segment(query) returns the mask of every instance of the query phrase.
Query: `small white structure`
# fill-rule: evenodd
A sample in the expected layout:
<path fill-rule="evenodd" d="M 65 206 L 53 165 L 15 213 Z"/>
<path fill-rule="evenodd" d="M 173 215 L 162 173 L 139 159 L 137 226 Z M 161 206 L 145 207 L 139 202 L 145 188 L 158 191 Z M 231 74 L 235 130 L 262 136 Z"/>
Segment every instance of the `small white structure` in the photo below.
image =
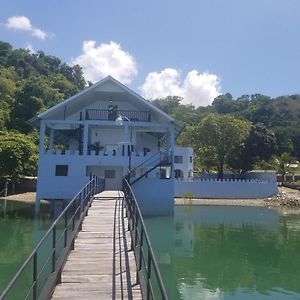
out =
<path fill-rule="evenodd" d="M 180 129 L 174 119 L 110 76 L 97 83 L 42 113 L 32 122 L 40 128 L 39 160 L 36 205 L 38 211 L 41 199 L 53 200 L 58 199 L 71 199 L 83 185 L 88 182 L 90 174 L 94 174 L 105 179 L 105 189 L 112 190 L 122 189 L 122 178 L 130 172 L 130 178 L 134 192 L 144 214 L 169 214 L 173 213 L 174 191 L 173 160 L 175 139 Z"/>
<path fill-rule="evenodd" d="M 189 147 L 180 147 L 176 146 L 175 148 L 174 161 L 174 165 L 175 179 L 184 181 L 188 181 L 193 179 L 193 148 Z"/>
<path fill-rule="evenodd" d="M 243 199 L 266 198 L 271 197 L 278 192 L 276 173 L 275 171 L 252 171 L 245 174 L 243 179 L 236 179 L 232 178 L 232 175 L 226 174 L 222 180 L 217 179 L 217 174 L 204 173 L 200 174 L 192 180 L 175 180 L 175 197 L 184 197 L 185 193 L 189 192 L 191 194 L 196 198 L 235 199 Z"/>

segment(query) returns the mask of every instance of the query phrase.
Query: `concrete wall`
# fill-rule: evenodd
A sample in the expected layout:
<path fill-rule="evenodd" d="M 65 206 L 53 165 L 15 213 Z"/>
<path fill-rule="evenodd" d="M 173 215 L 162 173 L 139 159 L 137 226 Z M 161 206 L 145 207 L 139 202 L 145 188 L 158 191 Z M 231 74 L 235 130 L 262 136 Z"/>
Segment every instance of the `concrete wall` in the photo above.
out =
<path fill-rule="evenodd" d="M 238 180 L 234 181 L 230 180 L 219 181 L 215 180 L 199 180 L 197 181 L 175 181 L 175 197 L 183 197 L 185 192 L 191 192 L 195 198 L 225 198 L 232 199 L 239 198 L 243 199 L 252 198 L 266 198 L 270 197 L 274 195 L 278 192 L 277 184 L 276 182 L 272 182 L 256 180 Z"/>
<path fill-rule="evenodd" d="M 71 199 L 79 190 L 82 186 L 88 182 L 90 176 L 86 176 L 91 166 L 98 167 L 98 170 L 102 170 L 103 174 L 96 174 L 100 176 L 104 175 L 104 169 L 118 169 L 117 179 L 120 183 L 123 176 L 122 172 L 123 168 L 126 172 L 128 165 L 128 157 L 115 157 L 112 160 L 110 157 L 71 155 L 42 155 L 40 158 L 38 174 L 37 193 L 37 199 Z M 56 165 L 68 165 L 68 176 L 55 176 L 55 171 Z M 87 171 L 87 166 L 89 167 Z"/>
<path fill-rule="evenodd" d="M 174 199 L 174 181 L 175 180 L 171 179 L 143 178 L 132 185 L 132 188 L 140 207 L 142 214 L 147 216 L 156 215 L 173 215 Z"/>

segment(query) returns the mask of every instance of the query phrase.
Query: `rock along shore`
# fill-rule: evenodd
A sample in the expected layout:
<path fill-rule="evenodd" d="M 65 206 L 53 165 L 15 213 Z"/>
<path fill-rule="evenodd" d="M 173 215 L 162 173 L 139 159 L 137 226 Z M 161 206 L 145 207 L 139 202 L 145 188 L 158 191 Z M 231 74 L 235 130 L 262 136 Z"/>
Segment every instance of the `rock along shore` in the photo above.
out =
<path fill-rule="evenodd" d="M 175 198 L 175 205 L 223 205 L 244 206 L 279 207 L 296 208 L 300 208 L 300 191 L 284 187 L 279 187 L 279 191 L 278 194 L 270 198 L 258 199 L 198 199 L 194 198 L 190 199 L 182 198 Z"/>

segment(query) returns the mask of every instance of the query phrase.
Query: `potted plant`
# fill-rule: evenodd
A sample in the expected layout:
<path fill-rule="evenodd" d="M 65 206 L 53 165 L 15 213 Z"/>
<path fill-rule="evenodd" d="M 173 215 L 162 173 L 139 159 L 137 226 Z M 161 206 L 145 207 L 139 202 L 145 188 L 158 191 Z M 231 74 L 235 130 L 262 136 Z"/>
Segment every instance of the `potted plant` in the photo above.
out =
<path fill-rule="evenodd" d="M 93 151 L 95 151 L 96 155 L 99 155 L 99 153 L 104 147 L 100 145 L 100 144 L 99 142 L 95 142 L 95 143 L 90 145 L 90 149 Z"/>

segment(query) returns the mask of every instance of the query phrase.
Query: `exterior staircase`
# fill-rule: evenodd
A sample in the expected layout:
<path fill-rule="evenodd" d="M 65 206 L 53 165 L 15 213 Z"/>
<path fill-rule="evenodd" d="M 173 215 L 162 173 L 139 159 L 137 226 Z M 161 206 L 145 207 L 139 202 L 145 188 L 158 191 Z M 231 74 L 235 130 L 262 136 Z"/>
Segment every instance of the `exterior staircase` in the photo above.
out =
<path fill-rule="evenodd" d="M 131 185 L 138 181 L 144 177 L 146 177 L 149 173 L 154 171 L 155 170 L 159 169 L 160 178 L 166 178 L 166 177 L 163 172 L 163 167 L 168 167 L 172 165 L 171 157 L 170 156 L 166 154 L 161 152 L 156 153 L 141 164 L 136 167 L 130 171 L 126 178 L 130 183 Z"/>

